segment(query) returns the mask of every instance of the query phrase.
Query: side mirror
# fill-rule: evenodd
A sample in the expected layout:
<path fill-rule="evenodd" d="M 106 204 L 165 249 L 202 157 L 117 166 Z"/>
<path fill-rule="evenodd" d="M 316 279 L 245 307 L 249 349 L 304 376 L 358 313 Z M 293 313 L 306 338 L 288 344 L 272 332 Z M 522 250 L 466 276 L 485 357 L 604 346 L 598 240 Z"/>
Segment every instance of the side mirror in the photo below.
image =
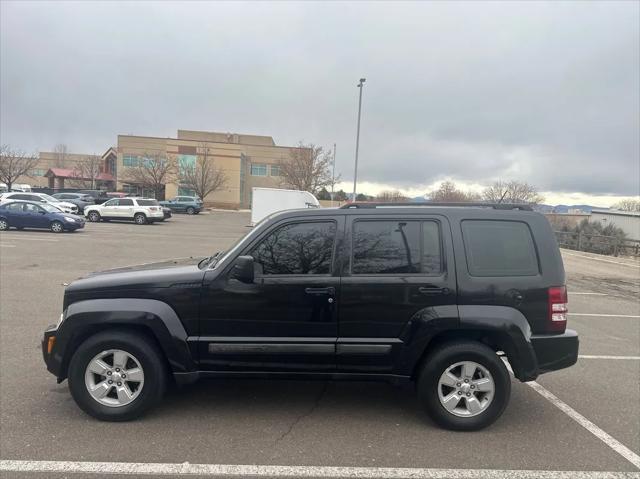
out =
<path fill-rule="evenodd" d="M 253 283 L 254 279 L 254 258 L 251 256 L 240 256 L 236 259 L 231 272 L 231 277 L 241 282 L 246 283 Z"/>

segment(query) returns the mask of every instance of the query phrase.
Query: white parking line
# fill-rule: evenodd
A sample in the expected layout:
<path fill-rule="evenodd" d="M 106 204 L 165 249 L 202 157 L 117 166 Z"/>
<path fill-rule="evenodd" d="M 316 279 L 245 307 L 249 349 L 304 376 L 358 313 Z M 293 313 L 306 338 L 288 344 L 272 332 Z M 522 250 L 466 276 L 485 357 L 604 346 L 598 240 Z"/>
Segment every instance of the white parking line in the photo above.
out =
<path fill-rule="evenodd" d="M 535 381 L 531 381 L 524 383 L 542 396 L 579 424 L 590 432 L 613 450 L 633 464 L 636 468 L 640 469 L 640 456 L 625 446 L 603 430 L 583 416 L 561 400 L 548 390 Z M 512 375 L 513 373 L 511 366 L 506 358 L 502 357 L 503 362 Z"/>
<path fill-rule="evenodd" d="M 573 295 L 590 295 L 603 296 L 607 296 L 609 295 L 605 293 L 589 292 L 575 292 L 569 291 L 568 294 Z"/>
<path fill-rule="evenodd" d="M 640 356 L 621 356 L 601 355 L 579 355 L 578 358 L 581 359 L 593 359 L 614 360 L 640 360 Z"/>
<path fill-rule="evenodd" d="M 513 470 L 451 469 L 362 467 L 298 466 L 194 464 L 186 463 L 138 463 L 104 462 L 42 461 L 10 460 L 0 460 L 0 471 L 14 472 L 65 473 L 75 473 L 96 474 L 101 476 L 109 474 L 144 475 L 160 476 L 165 475 L 192 475 L 226 477 L 282 477 L 323 478 L 405 479 L 627 479 L 640 479 L 640 472 L 573 471 Z"/>
<path fill-rule="evenodd" d="M 562 253 L 564 255 L 573 256 L 592 260 L 597 261 L 620 265 L 637 268 L 640 268 L 640 263 L 632 264 L 634 263 L 623 262 L 610 260 L 601 258 L 597 258 L 590 256 L 572 253 L 569 253 L 563 250 Z"/>
<path fill-rule="evenodd" d="M 588 313 L 566 313 L 570 316 L 575 316 L 596 317 L 610 317 L 631 318 L 640 318 L 640 315 L 630 315 L 614 314 L 610 314 Z"/>
<path fill-rule="evenodd" d="M 533 381 L 524 383 L 533 389 L 572 419 L 590 432 L 604 443 L 631 463 L 640 470 L 640 456 L 632 451 L 610 435 L 583 416 L 561 400 L 537 382 Z"/>
<path fill-rule="evenodd" d="M 14 247 L 17 245 L 9 244 L 0 243 L 0 247 Z"/>

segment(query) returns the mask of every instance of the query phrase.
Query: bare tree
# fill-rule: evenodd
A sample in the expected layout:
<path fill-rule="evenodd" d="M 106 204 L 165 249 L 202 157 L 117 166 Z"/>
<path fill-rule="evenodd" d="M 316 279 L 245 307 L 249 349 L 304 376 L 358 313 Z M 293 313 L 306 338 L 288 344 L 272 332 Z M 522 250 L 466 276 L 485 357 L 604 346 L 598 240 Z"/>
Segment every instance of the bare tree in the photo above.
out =
<path fill-rule="evenodd" d="M 326 153 L 322 147 L 312 144 L 304 145 L 301 141 L 298 147 L 292 150 L 289 159 L 280 164 L 281 184 L 284 186 L 303 191 L 308 191 L 315 195 L 319 193 L 322 188 L 330 189 L 335 183 L 339 182 L 340 176 L 332 178 L 332 164 L 333 158 L 332 153 L 329 149 Z"/>
<path fill-rule="evenodd" d="M 544 197 L 540 195 L 535 187 L 525 182 L 514 180 L 507 181 L 499 180 L 492 185 L 484 190 L 482 194 L 483 199 L 489 202 L 498 203 L 497 202 L 519 204 L 538 204 L 544 201 Z"/>
<path fill-rule="evenodd" d="M 457 187 L 452 181 L 444 181 L 437 190 L 427 194 L 431 202 L 470 202 L 478 200 L 479 196 L 474 193 L 469 193 L 459 189 Z"/>
<path fill-rule="evenodd" d="M 55 159 L 55 166 L 58 167 L 63 168 L 66 166 L 66 162 L 68 154 L 68 149 L 66 144 L 60 143 L 54 147 Z"/>
<path fill-rule="evenodd" d="M 627 200 L 622 200 L 613 205 L 612 208 L 623 211 L 636 212 L 640 212 L 640 199 L 625 199 Z"/>
<path fill-rule="evenodd" d="M 32 177 L 31 170 L 37 166 L 39 159 L 36 155 L 28 155 L 21 151 L 11 149 L 7 144 L 0 146 L 0 181 L 6 184 L 8 191 L 11 191 L 12 185 L 19 177 L 24 176 Z"/>
<path fill-rule="evenodd" d="M 382 191 L 375 197 L 375 201 L 380 202 L 401 202 L 406 201 L 409 199 L 399 191 L 394 191 L 388 190 L 390 191 Z"/>
<path fill-rule="evenodd" d="M 195 165 L 179 165 L 180 173 L 180 180 L 183 185 L 195 191 L 196 195 L 204 201 L 205 197 L 214 192 L 224 187 L 228 181 L 228 177 L 221 168 L 217 167 L 214 163 L 214 159 L 211 153 L 211 149 L 205 145 L 201 145 L 198 155 L 196 159 Z"/>
<path fill-rule="evenodd" d="M 168 157 L 161 153 L 153 153 L 146 153 L 138 157 L 136 166 L 127 167 L 122 175 L 122 180 L 128 183 L 136 184 L 144 189 L 152 190 L 156 199 L 163 199 L 166 184 L 175 180 L 178 176 L 178 169 L 176 157 Z"/>
<path fill-rule="evenodd" d="M 92 189 L 96 189 L 96 182 L 102 170 L 103 163 L 102 158 L 94 155 L 92 156 L 85 156 L 77 161 L 73 169 L 73 178 L 70 179 L 71 186 L 78 188 Z"/>

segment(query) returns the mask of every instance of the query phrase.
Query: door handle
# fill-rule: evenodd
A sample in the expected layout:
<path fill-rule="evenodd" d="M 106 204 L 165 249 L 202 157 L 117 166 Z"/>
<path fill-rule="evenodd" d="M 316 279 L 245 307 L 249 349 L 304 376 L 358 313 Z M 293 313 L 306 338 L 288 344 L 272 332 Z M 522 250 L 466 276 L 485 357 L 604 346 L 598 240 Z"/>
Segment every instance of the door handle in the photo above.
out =
<path fill-rule="evenodd" d="M 316 288 L 312 287 L 308 287 L 304 289 L 306 294 L 315 295 L 334 295 L 335 293 L 335 288 L 333 287 L 320 287 Z"/>
<path fill-rule="evenodd" d="M 421 294 L 430 295 L 445 295 L 449 294 L 449 288 L 445 287 L 419 287 L 418 290 Z"/>

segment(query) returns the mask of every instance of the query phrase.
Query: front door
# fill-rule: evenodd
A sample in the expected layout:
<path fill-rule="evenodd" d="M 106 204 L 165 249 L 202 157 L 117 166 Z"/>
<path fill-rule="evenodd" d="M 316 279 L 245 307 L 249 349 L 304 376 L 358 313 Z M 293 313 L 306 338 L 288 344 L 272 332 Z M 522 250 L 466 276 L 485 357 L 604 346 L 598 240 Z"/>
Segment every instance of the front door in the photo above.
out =
<path fill-rule="evenodd" d="M 29 203 L 25 203 L 24 210 L 25 213 L 23 226 L 27 227 L 44 228 L 48 228 L 50 224 L 50 220 L 47 217 L 46 211 L 41 207 L 37 205 Z"/>
<path fill-rule="evenodd" d="M 253 256 L 255 276 L 252 283 L 243 283 L 231 277 L 232 264 L 219 275 L 210 270 L 205 276 L 200 312 L 200 332 L 199 351 L 202 369 L 209 370 L 278 371 L 309 371 L 326 372 L 335 370 L 335 344 L 337 336 L 337 300 L 339 296 L 340 280 L 336 265 L 336 251 L 337 237 L 343 230 L 343 219 L 314 217 L 283 220 L 250 243 L 240 254 Z"/>
<path fill-rule="evenodd" d="M 117 218 L 118 214 L 117 210 L 120 200 L 116 198 L 117 199 L 111 199 L 104 203 L 100 209 L 100 216 L 107 218 Z"/>
<path fill-rule="evenodd" d="M 456 296 L 456 284 L 451 251 L 449 226 L 445 218 L 436 216 L 383 217 L 377 216 L 350 217 L 347 227 L 348 261 L 343 272 L 339 314 L 339 337 L 337 347 L 337 369 L 342 372 L 395 373 L 405 351 L 403 343 L 416 340 L 412 335 L 418 322 L 433 321 L 457 321 Z"/>

